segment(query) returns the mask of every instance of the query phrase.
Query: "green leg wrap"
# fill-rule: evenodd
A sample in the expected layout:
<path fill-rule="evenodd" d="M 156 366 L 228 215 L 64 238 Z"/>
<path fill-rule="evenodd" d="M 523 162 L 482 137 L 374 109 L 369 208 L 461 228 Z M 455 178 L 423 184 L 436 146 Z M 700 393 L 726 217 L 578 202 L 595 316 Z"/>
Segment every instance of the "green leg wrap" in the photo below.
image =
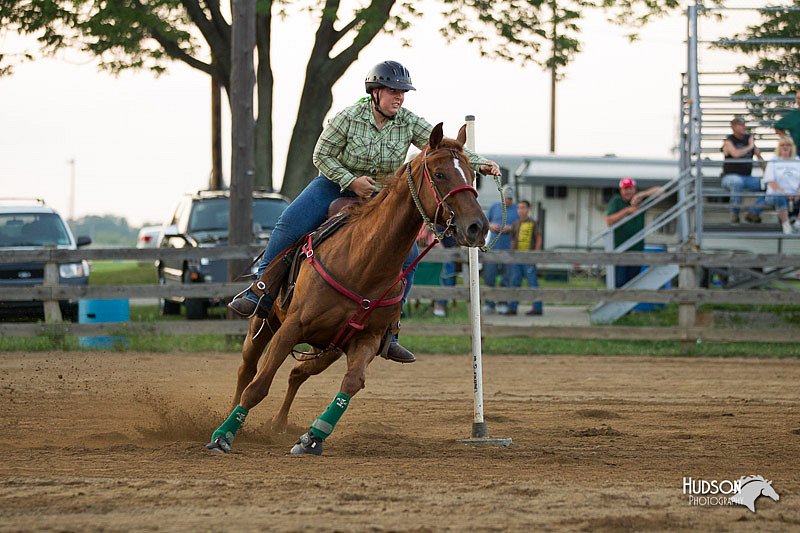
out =
<path fill-rule="evenodd" d="M 339 392 L 333 401 L 322 415 L 315 420 L 311 425 L 310 432 L 316 436 L 324 440 L 331 434 L 335 426 L 348 407 L 350 397 L 343 392 Z"/>
<path fill-rule="evenodd" d="M 231 444 L 237 432 L 244 422 L 249 411 L 239 405 L 237 405 L 229 416 L 218 429 L 213 432 L 211 440 L 215 440 L 217 437 L 222 436 Z"/>

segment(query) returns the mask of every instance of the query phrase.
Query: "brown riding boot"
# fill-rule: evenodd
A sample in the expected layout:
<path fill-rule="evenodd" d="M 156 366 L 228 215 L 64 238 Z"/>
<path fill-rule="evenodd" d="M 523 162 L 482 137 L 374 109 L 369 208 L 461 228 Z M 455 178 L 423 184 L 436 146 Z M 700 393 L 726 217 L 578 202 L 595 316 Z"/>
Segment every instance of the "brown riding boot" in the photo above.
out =
<path fill-rule="evenodd" d="M 393 340 L 390 344 L 387 351 L 386 358 L 393 361 L 401 363 L 412 363 L 416 361 L 415 355 L 395 341 Z"/>
<path fill-rule="evenodd" d="M 233 300 L 226 306 L 239 316 L 248 318 L 254 314 L 257 306 L 257 302 L 251 300 L 244 296 Z"/>
<path fill-rule="evenodd" d="M 266 291 L 266 284 L 260 279 L 255 282 L 245 291 L 236 296 L 227 306 L 230 310 L 239 315 L 246 318 L 251 318 L 258 310 L 258 316 L 264 318 L 268 315 L 272 307 L 272 301 L 269 294 Z"/>

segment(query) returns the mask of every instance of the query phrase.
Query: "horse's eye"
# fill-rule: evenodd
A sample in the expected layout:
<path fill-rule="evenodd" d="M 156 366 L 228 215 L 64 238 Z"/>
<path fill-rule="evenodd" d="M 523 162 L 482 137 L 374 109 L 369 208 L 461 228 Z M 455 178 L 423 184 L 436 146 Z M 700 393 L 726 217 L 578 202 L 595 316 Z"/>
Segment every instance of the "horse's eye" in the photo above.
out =
<path fill-rule="evenodd" d="M 437 180 L 443 180 L 445 177 L 446 176 L 442 173 L 440 172 L 436 172 L 435 171 L 434 176 Z"/>

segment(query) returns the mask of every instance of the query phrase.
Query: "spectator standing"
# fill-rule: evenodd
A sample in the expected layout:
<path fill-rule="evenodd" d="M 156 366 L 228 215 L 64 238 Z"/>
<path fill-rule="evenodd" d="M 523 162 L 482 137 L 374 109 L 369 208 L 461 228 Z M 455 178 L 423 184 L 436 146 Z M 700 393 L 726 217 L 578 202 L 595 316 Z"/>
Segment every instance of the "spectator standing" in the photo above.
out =
<path fill-rule="evenodd" d="M 638 233 L 644 228 L 644 212 L 640 210 L 639 205 L 642 200 L 661 191 L 660 187 L 654 187 L 638 192 L 635 180 L 629 177 L 623 177 L 619 183 L 619 193 L 612 196 L 607 209 L 606 224 L 610 227 L 628 216 L 638 212 L 638 215 L 614 230 L 614 244 L 615 248 L 619 246 Z M 641 269 L 639 265 L 615 265 L 615 287 L 620 288 L 637 276 Z M 640 240 L 627 249 L 630 251 L 644 251 L 644 240 Z"/>
<path fill-rule="evenodd" d="M 730 204 L 730 219 L 732 223 L 739 223 L 739 216 L 742 200 L 740 192 L 745 191 L 757 192 L 761 191 L 761 184 L 759 178 L 752 176 L 752 160 L 755 155 L 760 161 L 764 161 L 759 149 L 755 145 L 754 138 L 747 130 L 744 119 L 738 116 L 730 121 L 732 133 L 726 137 L 721 150 L 725 157 L 722 174 L 722 186 L 731 191 Z"/>
<path fill-rule="evenodd" d="M 495 237 L 499 235 L 491 250 L 511 250 L 513 225 L 518 218 L 517 211 L 512 208 L 514 200 L 514 191 L 511 186 L 507 185 L 502 188 L 501 195 L 501 200 L 490 206 L 487 216 L 490 224 L 489 243 L 494 242 Z M 484 280 L 486 287 L 496 287 L 497 277 L 502 276 L 501 286 L 507 287 L 509 283 L 509 268 L 505 265 L 493 263 L 488 259 L 483 264 Z M 495 312 L 495 302 L 491 300 L 486 300 L 483 307 L 483 314 L 490 314 Z M 504 313 L 508 311 L 508 306 L 506 302 L 502 301 L 497 304 L 497 312 Z M 505 225 L 502 218 L 503 205 L 505 205 L 506 216 Z M 487 258 L 491 256 L 491 251 L 487 254 Z"/>
<path fill-rule="evenodd" d="M 513 223 L 512 238 L 512 249 L 523 251 L 542 249 L 542 235 L 538 225 L 530 216 L 530 202 L 522 199 L 517 205 L 518 220 Z M 536 266 L 532 264 L 514 264 L 510 266 L 511 270 L 510 283 L 511 287 L 521 287 L 523 276 L 527 281 L 529 288 L 539 288 Z M 534 301 L 530 310 L 524 313 L 529 316 L 542 315 L 542 301 Z M 511 301 L 506 315 L 517 315 L 518 301 Z"/>
<path fill-rule="evenodd" d="M 441 266 L 441 270 L 439 276 L 439 282 L 441 286 L 455 286 L 456 266 L 454 262 L 444 262 Z M 428 227 L 423 225 L 417 237 L 417 244 L 419 248 L 425 248 L 434 241 L 435 236 Z M 447 299 L 434 300 L 433 307 L 433 315 L 437 317 L 446 317 Z M 445 237 L 433 247 L 451 248 L 457 246 L 457 240 L 453 235 Z M 440 225 L 436 226 L 437 231 L 442 232 L 445 228 Z"/>
<path fill-rule="evenodd" d="M 800 88 L 797 88 L 795 92 L 795 101 L 798 108 L 789 112 L 778 121 L 775 124 L 776 131 L 782 136 L 790 136 L 792 139 L 795 146 L 796 147 L 800 146 Z"/>
<path fill-rule="evenodd" d="M 749 209 L 745 219 L 751 222 L 761 223 L 760 212 L 770 206 L 776 210 L 784 234 L 792 234 L 792 228 L 788 214 L 788 204 L 791 199 L 797 204 L 800 199 L 800 161 L 797 157 L 797 149 L 791 137 L 787 136 L 781 136 L 779 142 L 776 155 L 768 163 L 764 175 L 764 181 L 767 185 L 767 196 L 758 199 L 754 206 Z M 800 229 L 800 221 L 795 220 L 795 228 Z"/>
<path fill-rule="evenodd" d="M 440 286 L 454 287 L 456 284 L 456 264 L 453 262 L 443 262 L 440 277 Z M 433 312 L 434 316 L 441 317 L 446 317 L 447 299 L 440 299 L 435 302 Z M 444 248 L 451 248 L 457 246 L 457 242 L 454 236 L 448 236 L 443 239 L 440 244 Z"/>

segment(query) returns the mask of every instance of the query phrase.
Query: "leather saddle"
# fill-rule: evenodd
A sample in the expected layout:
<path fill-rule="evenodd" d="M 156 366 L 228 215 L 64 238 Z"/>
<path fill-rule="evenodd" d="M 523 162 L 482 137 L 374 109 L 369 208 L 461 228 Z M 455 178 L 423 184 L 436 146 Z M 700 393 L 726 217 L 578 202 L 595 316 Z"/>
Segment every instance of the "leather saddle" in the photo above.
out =
<path fill-rule="evenodd" d="M 330 204 L 328 213 L 329 218 L 315 230 L 304 235 L 273 259 L 259 278 L 252 286 L 252 290 L 259 298 L 265 293 L 269 295 L 270 299 L 283 309 L 287 308 L 291 301 L 295 284 L 300 268 L 305 257 L 302 253 L 302 246 L 311 234 L 313 248 L 316 247 L 345 225 L 350 210 L 345 207 L 360 203 L 358 198 L 341 197 L 335 200 Z M 270 310 L 259 306 L 257 313 L 260 318 L 267 318 Z"/>

